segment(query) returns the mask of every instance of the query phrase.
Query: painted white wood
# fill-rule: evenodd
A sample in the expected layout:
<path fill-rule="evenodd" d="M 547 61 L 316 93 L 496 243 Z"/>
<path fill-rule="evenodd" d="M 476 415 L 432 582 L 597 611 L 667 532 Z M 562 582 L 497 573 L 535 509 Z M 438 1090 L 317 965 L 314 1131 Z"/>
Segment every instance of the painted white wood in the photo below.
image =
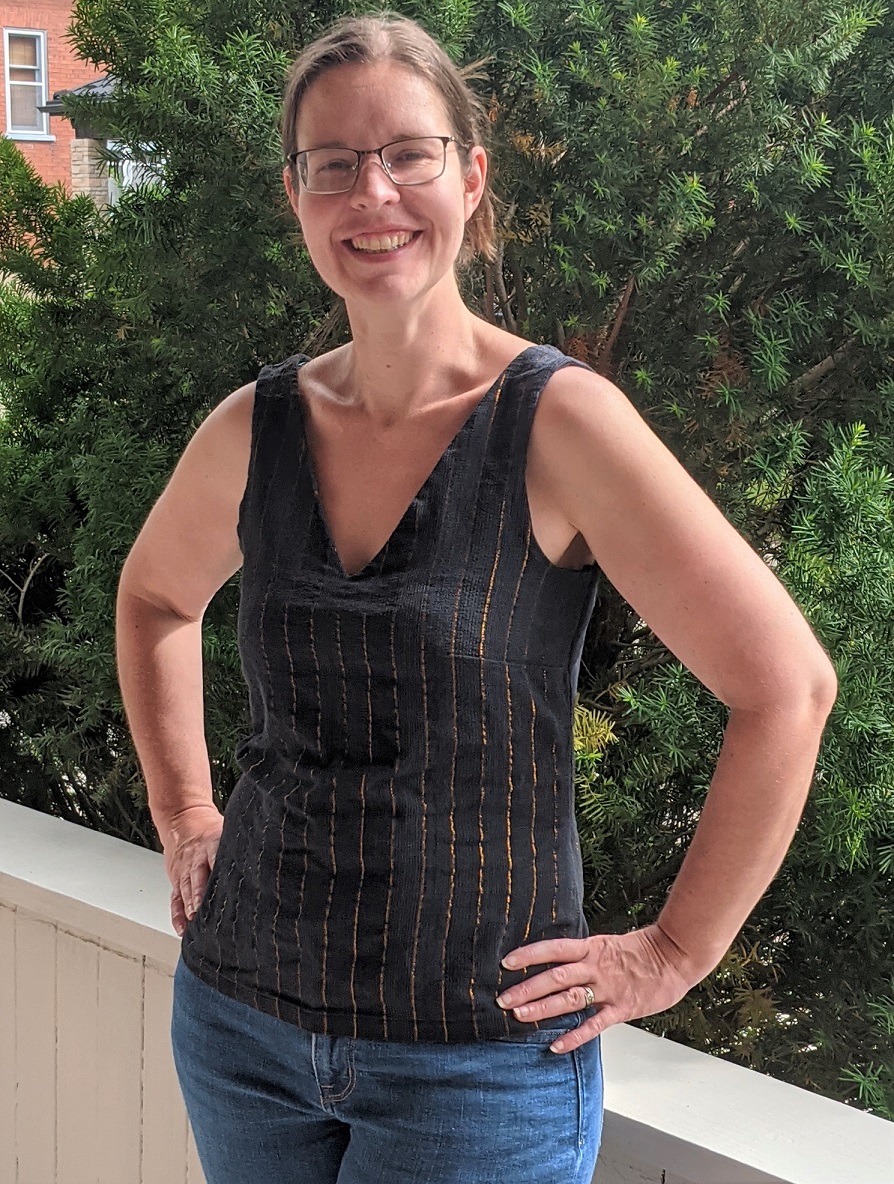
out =
<path fill-rule="evenodd" d="M 171 1018 L 173 978 L 171 974 L 147 962 L 145 967 L 143 1073 L 142 1184 L 187 1184 L 187 1118 L 180 1094 L 169 1038 Z"/>
<path fill-rule="evenodd" d="M 187 1184 L 206 1184 L 204 1175 L 195 1145 L 194 1139 L 191 1128 L 188 1133 L 187 1158 Z"/>
<path fill-rule="evenodd" d="M 140 959 L 147 957 L 173 969 L 181 945 L 170 923 L 169 904 L 170 886 L 164 871 L 162 855 L 71 823 L 0 799 L 0 900 L 53 920 L 59 927 Z"/>
<path fill-rule="evenodd" d="M 15 952 L 16 991 L 16 1068 L 17 1094 L 15 1113 L 15 1145 L 18 1162 L 16 1184 L 45 1184 L 56 1179 L 55 1149 L 56 1139 L 56 1039 L 55 989 L 56 969 L 55 928 L 51 923 L 27 916 L 20 909 L 16 917 Z"/>
<path fill-rule="evenodd" d="M 891 1184 L 894 1179 L 894 1125 L 861 1111 L 629 1026 L 620 1024 L 605 1032 L 603 1047 L 606 1088 L 607 1129 L 613 1139 L 633 1148 L 638 1158 L 698 1184 Z"/>
<path fill-rule="evenodd" d="M 599 1160 L 592 1184 L 694 1184 L 677 1175 L 654 1165 L 637 1160 L 626 1144 L 620 1143 L 608 1131 L 600 1149 Z"/>
<path fill-rule="evenodd" d="M 15 933 L 16 915 L 12 908 L 0 904 L 0 1181 L 14 1181 L 16 1172 L 15 1127 L 16 1092 L 15 963 Z"/>
<path fill-rule="evenodd" d="M 100 1134 L 96 1147 L 99 1184 L 140 1184 L 143 1021 L 143 962 L 103 948 L 100 953 L 98 1007 L 100 1019 L 97 1044 L 97 1054 L 100 1070 L 97 1079 L 97 1100 Z"/>
<path fill-rule="evenodd" d="M 57 1041 L 57 1148 L 58 1178 L 69 1184 L 99 1184 L 96 1151 L 106 1136 L 98 1121 L 97 1106 L 97 1081 L 101 1066 L 97 1050 L 100 1019 L 99 1002 L 99 945 L 57 930 L 57 978 L 56 983 Z"/>
<path fill-rule="evenodd" d="M 162 856 L 0 799 L 0 935 L 0 1002 L 11 999 L 15 1020 L 13 1040 L 0 1022 L 0 1052 L 13 1057 L 16 1077 L 12 1087 L 0 1063 L 0 1102 L 14 1098 L 13 1134 L 19 1153 L 19 1177 L 0 1176 L 0 1184 L 75 1184 L 62 1170 L 54 1174 L 56 1123 L 55 1001 L 65 993 L 65 961 L 73 939 L 99 950 L 97 1012 L 97 1184 L 157 1184 L 147 1173 L 165 1163 L 164 1184 L 182 1182 L 204 1184 L 169 1055 L 169 985 L 150 979 L 152 974 L 173 975 L 181 944 L 170 926 L 169 889 Z M 605 1139 L 594 1184 L 892 1184 L 894 1180 L 894 1124 L 633 1028 L 620 1024 L 603 1035 L 606 1088 Z M 73 1120 L 61 1114 L 68 1089 L 70 1034 L 60 1038 L 59 1148 L 67 1147 Z M 167 1146 L 156 1145 L 172 1114 L 180 1117 Z M 0 1141 L 0 1170 L 9 1171 L 10 1157 Z M 71 1008 L 59 1009 L 59 1025 L 71 1024 Z M 59 931 L 60 977 L 56 988 L 56 927 Z M 14 961 L 14 979 L 2 967 Z"/>

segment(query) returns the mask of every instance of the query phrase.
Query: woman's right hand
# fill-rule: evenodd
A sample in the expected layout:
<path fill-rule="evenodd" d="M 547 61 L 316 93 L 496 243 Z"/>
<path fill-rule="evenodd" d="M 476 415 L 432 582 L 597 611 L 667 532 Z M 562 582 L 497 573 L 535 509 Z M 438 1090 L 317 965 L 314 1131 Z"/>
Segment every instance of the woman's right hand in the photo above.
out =
<path fill-rule="evenodd" d="M 163 841 L 166 873 L 172 885 L 171 904 L 172 924 L 178 936 L 182 936 L 188 922 L 196 912 L 201 902 L 216 855 L 223 826 L 224 817 L 214 805 L 187 807 L 168 823 Z"/>

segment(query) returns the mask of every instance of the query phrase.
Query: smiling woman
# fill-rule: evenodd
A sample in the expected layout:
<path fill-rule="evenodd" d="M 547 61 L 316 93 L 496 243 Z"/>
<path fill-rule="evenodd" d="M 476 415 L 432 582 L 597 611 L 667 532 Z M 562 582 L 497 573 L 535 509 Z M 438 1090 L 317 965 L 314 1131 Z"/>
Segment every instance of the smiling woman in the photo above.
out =
<path fill-rule="evenodd" d="M 287 80 L 282 123 L 285 191 L 319 276 L 346 301 L 351 341 L 317 358 L 295 353 L 221 401 L 194 435 L 126 561 L 119 593 L 119 665 L 123 694 L 172 885 L 172 922 L 184 941 L 175 981 L 172 1041 L 180 1081 L 208 1184 L 394 1184 L 590 1184 L 603 1128 L 600 1035 L 606 1026 L 669 1008 L 717 963 L 777 867 L 797 821 L 835 686 L 829 662 L 780 584 L 614 387 L 581 362 L 486 323 L 463 304 L 456 271 L 495 247 L 484 112 L 462 71 L 418 24 L 389 13 L 341 20 L 299 56 Z M 574 810 L 572 716 L 585 629 L 606 576 L 696 674 L 733 708 L 720 764 L 690 853 L 658 921 L 623 935 L 589 935 L 583 911 L 583 877 Z M 202 722 L 201 619 L 210 599 L 241 565 L 238 643 L 251 703 L 252 730 L 235 752 L 242 774 L 222 816 L 213 806 Z"/>

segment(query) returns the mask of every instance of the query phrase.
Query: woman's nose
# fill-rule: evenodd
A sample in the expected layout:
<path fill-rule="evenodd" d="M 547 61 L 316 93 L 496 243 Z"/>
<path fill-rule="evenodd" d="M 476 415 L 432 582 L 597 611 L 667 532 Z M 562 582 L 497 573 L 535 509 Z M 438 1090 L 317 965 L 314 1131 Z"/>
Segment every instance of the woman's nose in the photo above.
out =
<path fill-rule="evenodd" d="M 353 199 L 363 201 L 371 198 L 386 199 L 390 197 L 398 196 L 398 188 L 387 172 L 378 156 L 372 153 L 361 158 L 355 183 L 351 195 Z"/>

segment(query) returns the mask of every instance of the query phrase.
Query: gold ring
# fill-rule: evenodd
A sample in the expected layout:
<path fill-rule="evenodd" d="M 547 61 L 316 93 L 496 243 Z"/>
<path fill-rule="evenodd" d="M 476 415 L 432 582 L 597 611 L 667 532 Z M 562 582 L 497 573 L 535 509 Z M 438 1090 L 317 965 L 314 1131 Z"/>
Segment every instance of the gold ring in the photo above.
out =
<path fill-rule="evenodd" d="M 593 1006 L 595 1002 L 595 996 L 593 990 L 589 985 L 585 985 L 584 987 L 586 1002 L 585 1006 L 589 1007 Z"/>

